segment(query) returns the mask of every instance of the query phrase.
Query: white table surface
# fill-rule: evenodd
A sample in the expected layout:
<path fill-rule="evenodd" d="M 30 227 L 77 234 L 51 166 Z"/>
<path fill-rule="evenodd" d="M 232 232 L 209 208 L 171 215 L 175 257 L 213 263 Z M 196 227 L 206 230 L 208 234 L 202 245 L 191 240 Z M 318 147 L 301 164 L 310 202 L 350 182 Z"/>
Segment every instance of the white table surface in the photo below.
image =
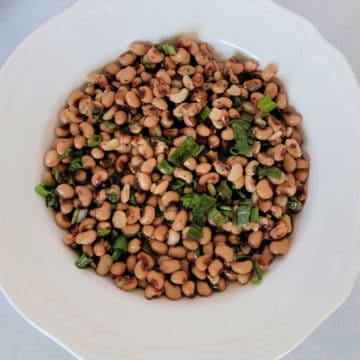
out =
<path fill-rule="evenodd" d="M 357 283 L 350 298 L 301 345 L 287 356 L 283 360 L 360 360 L 360 278 Z M 358 79 L 360 79 L 360 42 L 358 37 L 360 33 L 360 0 L 277 0 L 277 2 L 302 15 L 312 21 L 329 41 L 344 53 L 354 70 Z M 52 341 L 34 329 L 13 310 L 4 297 L 0 293 L 0 360 L 75 360 L 72 356 Z M 58 13 L 74 2 L 74 0 L 0 0 L 0 67 L 12 51 L 28 34 L 52 16 Z M 346 239 L 338 239 L 345 243 Z"/>

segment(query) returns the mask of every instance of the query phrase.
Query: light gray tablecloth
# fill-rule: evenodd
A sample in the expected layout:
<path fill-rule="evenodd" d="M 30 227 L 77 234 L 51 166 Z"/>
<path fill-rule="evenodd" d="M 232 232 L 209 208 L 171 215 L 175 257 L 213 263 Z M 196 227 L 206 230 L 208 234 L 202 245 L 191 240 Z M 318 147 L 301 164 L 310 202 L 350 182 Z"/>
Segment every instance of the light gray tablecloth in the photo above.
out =
<path fill-rule="evenodd" d="M 360 281 L 359 279 L 349 300 L 327 320 L 300 346 L 283 360 L 360 360 Z M 304 16 L 314 23 L 327 39 L 343 52 L 353 67 L 358 78 L 360 78 L 360 42 L 358 37 L 360 33 L 360 0 L 277 0 L 277 2 Z M 26 323 L 10 306 L 0 293 L 0 360 L 75 360 L 71 355 Z M 11 52 L 24 38 L 28 34 L 49 18 L 74 2 L 74 0 L 0 0 L 0 67 Z"/>

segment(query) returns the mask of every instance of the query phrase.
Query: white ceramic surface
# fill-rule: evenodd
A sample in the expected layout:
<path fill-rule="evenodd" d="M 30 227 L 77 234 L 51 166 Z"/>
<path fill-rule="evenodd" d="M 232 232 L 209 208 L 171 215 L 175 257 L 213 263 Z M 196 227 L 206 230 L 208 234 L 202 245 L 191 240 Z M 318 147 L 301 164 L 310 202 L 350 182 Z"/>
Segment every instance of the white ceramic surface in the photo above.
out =
<path fill-rule="evenodd" d="M 2 164 L 2 200 L 0 210 L 0 226 L 2 231 L 0 261 L 0 283 L 4 292 L 25 317 L 79 357 L 93 360 L 108 359 L 181 359 L 185 358 L 214 359 L 272 359 L 286 353 L 299 343 L 348 296 L 359 270 L 357 232 L 357 220 L 360 214 L 356 180 L 360 174 L 356 159 L 360 147 L 357 141 L 359 125 L 357 112 L 360 106 L 359 88 L 349 67 L 341 55 L 325 42 L 309 23 L 268 1 L 225 0 L 220 3 L 210 2 L 206 6 L 187 0 L 180 5 L 171 1 L 159 1 L 154 4 L 108 0 L 102 1 L 82 0 L 37 30 L 14 52 L 0 73 L 0 160 Z M 141 295 L 120 292 L 110 282 L 96 276 L 90 271 L 79 271 L 73 266 L 74 256 L 61 242 L 61 231 L 55 228 L 51 214 L 32 190 L 41 174 L 41 156 L 51 140 L 57 112 L 71 89 L 80 85 L 88 72 L 115 58 L 134 39 L 157 41 L 184 32 L 196 34 L 227 56 L 239 49 L 258 58 L 261 63 L 274 62 L 280 66 L 279 76 L 284 80 L 292 103 L 303 114 L 307 151 L 311 157 L 311 177 L 309 183 L 309 198 L 302 214 L 298 219 L 290 253 L 272 266 L 261 286 L 240 288 L 234 285 L 227 291 L 207 299 L 186 300 L 175 303 L 164 300 L 148 302 Z"/>

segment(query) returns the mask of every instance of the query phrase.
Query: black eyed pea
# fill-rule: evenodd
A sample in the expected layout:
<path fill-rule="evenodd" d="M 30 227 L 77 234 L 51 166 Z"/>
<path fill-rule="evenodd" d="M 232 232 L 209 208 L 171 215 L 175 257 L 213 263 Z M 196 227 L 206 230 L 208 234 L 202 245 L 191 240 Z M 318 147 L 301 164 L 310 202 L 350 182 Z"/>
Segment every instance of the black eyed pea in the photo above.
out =
<path fill-rule="evenodd" d="M 159 290 L 163 289 L 164 285 L 164 274 L 161 273 L 154 270 L 152 270 L 148 272 L 147 276 L 147 280 L 150 285 L 156 289 Z"/>
<path fill-rule="evenodd" d="M 177 285 L 173 285 L 170 281 L 166 280 L 164 285 L 165 295 L 171 300 L 179 300 L 182 296 L 182 294 L 181 287 Z"/>
<path fill-rule="evenodd" d="M 114 212 L 112 219 L 113 226 L 117 229 L 122 229 L 126 226 L 127 222 L 127 219 L 126 214 L 124 211 L 118 210 Z"/>
<path fill-rule="evenodd" d="M 99 221 L 105 221 L 109 220 L 111 216 L 112 208 L 111 203 L 107 201 L 105 201 L 96 208 L 90 211 L 90 215 L 94 217 Z"/>
<path fill-rule="evenodd" d="M 212 233 L 210 228 L 206 226 L 205 225 L 202 229 L 202 233 L 200 239 L 199 238 L 199 242 L 201 245 L 205 245 L 207 244 L 211 241 L 212 237 Z"/>
<path fill-rule="evenodd" d="M 65 184 L 61 184 L 56 187 L 56 192 L 61 199 L 71 199 L 75 196 L 75 192 L 72 186 L 64 183 Z"/>
<path fill-rule="evenodd" d="M 147 285 L 144 290 L 144 295 L 146 299 L 150 300 L 154 298 L 157 298 L 162 296 L 163 292 L 162 290 L 159 290 L 150 285 Z"/>
<path fill-rule="evenodd" d="M 220 277 L 218 283 L 215 285 L 213 285 L 214 290 L 221 292 L 225 290 L 226 286 L 226 282 L 224 278 Z"/>
<path fill-rule="evenodd" d="M 75 191 L 77 195 L 81 206 L 86 208 L 89 207 L 92 201 L 93 194 L 89 187 L 85 186 L 76 186 Z"/>
<path fill-rule="evenodd" d="M 169 96 L 170 101 L 174 102 L 176 104 L 180 104 L 184 102 L 188 96 L 189 94 L 189 90 L 186 88 L 182 88 L 182 89 L 176 92 L 171 92 Z"/>
<path fill-rule="evenodd" d="M 196 284 L 196 292 L 201 296 L 209 296 L 212 294 L 212 290 L 209 284 L 205 281 L 197 281 Z"/>
<path fill-rule="evenodd" d="M 218 98 L 213 100 L 212 105 L 213 107 L 221 109 L 225 108 L 226 109 L 230 109 L 232 106 L 232 102 L 230 98 L 226 97 L 220 97 Z"/>
<path fill-rule="evenodd" d="M 274 99 L 276 96 L 278 92 L 278 87 L 276 83 L 272 82 L 271 82 L 266 85 L 264 93 L 265 95 L 269 95 L 271 99 Z"/>
<path fill-rule="evenodd" d="M 293 196 L 295 195 L 296 191 L 296 185 L 288 182 L 277 186 L 276 189 L 276 194 L 279 195 L 287 195 L 288 197 Z"/>
<path fill-rule="evenodd" d="M 130 291 L 135 289 L 138 285 L 138 279 L 137 281 L 136 277 L 126 276 L 121 275 L 115 277 L 114 280 L 116 286 L 125 291 Z"/>
<path fill-rule="evenodd" d="M 210 172 L 210 173 L 205 174 L 200 177 L 198 183 L 200 184 L 198 185 L 214 184 L 218 183 L 220 179 L 220 177 L 218 173 L 214 172 Z"/>
<path fill-rule="evenodd" d="M 113 261 L 112 257 L 108 254 L 105 254 L 101 256 L 98 263 L 96 267 L 96 273 L 101 276 L 104 276 L 108 274 L 113 263 Z"/>
<path fill-rule="evenodd" d="M 171 275 L 171 282 L 177 285 L 182 285 L 186 283 L 188 279 L 188 276 L 186 272 L 182 270 L 180 270 L 173 272 Z"/>
<path fill-rule="evenodd" d="M 232 182 L 236 182 L 236 181 L 240 180 L 240 179 L 243 175 L 243 168 L 241 164 L 233 164 L 231 168 L 229 173 L 227 177 L 228 181 Z"/>
<path fill-rule="evenodd" d="M 152 182 L 150 176 L 146 173 L 140 172 L 136 175 L 140 189 L 144 190 L 145 191 L 149 191 L 151 188 Z"/>
<path fill-rule="evenodd" d="M 181 246 L 170 246 L 169 251 L 168 249 L 168 254 L 171 258 L 178 259 L 183 259 L 185 258 L 187 253 L 187 249 L 185 247 Z"/>
<path fill-rule="evenodd" d="M 174 177 L 184 180 L 186 183 L 190 184 L 193 180 L 193 176 L 191 172 L 183 169 L 181 168 L 175 168 L 174 173 L 173 172 Z"/>
<path fill-rule="evenodd" d="M 93 249 L 94 254 L 99 257 L 103 256 L 106 252 L 106 244 L 104 240 L 99 240 L 101 241 L 98 241 L 94 244 Z"/>
<path fill-rule="evenodd" d="M 183 293 L 186 297 L 193 298 L 195 295 L 195 285 L 194 281 L 190 281 L 192 280 L 186 282 L 182 285 L 182 289 L 181 287 Z"/>
<path fill-rule="evenodd" d="M 220 258 L 227 264 L 231 263 L 233 258 L 234 253 L 232 248 L 226 245 L 222 244 L 218 244 L 215 248 L 215 252 L 216 256 Z"/>
<path fill-rule="evenodd" d="M 234 262 L 230 264 L 232 271 L 233 271 L 237 274 L 245 274 L 251 272 L 253 268 L 253 262 L 250 260 L 247 260 L 239 262 Z"/>
<path fill-rule="evenodd" d="M 124 274 L 126 270 L 126 263 L 122 262 L 117 262 L 113 263 L 110 269 L 110 274 L 114 276 L 119 276 Z"/>
<path fill-rule="evenodd" d="M 249 273 L 243 274 L 238 274 L 236 277 L 237 280 L 241 285 L 245 285 L 246 284 L 250 281 L 252 274 L 250 271 Z"/>
<path fill-rule="evenodd" d="M 276 74 L 277 69 L 276 69 L 275 65 L 271 64 L 268 64 L 263 70 L 260 75 L 261 75 L 261 77 L 265 82 L 269 82 L 269 81 L 273 80 Z"/>
<path fill-rule="evenodd" d="M 234 140 L 234 132 L 232 128 L 230 127 L 229 127 L 225 129 L 221 132 L 221 138 L 226 141 L 229 141 Z"/>
<path fill-rule="evenodd" d="M 294 139 L 287 139 L 285 142 L 285 144 L 287 152 L 295 158 L 300 158 L 302 155 L 302 151 L 300 147 L 298 142 Z"/>
<path fill-rule="evenodd" d="M 301 124 L 302 120 L 302 116 L 298 114 L 287 112 L 286 111 L 283 115 L 285 121 L 287 125 L 293 127 L 298 126 Z"/>
<path fill-rule="evenodd" d="M 60 212 L 57 212 L 55 216 L 55 221 L 56 223 L 60 228 L 67 229 L 71 227 L 71 222 L 64 213 Z"/>
<path fill-rule="evenodd" d="M 153 235 L 155 239 L 162 242 L 165 241 L 169 228 L 165 225 L 162 224 L 155 227 Z"/>
<path fill-rule="evenodd" d="M 178 202 L 180 198 L 180 196 L 178 192 L 172 191 L 168 191 L 164 193 L 160 199 L 161 203 L 164 207 L 168 207 L 171 203 Z"/>
<path fill-rule="evenodd" d="M 264 140 L 268 140 L 273 134 L 274 132 L 272 128 L 271 127 L 259 128 L 261 127 L 256 127 L 253 129 L 253 133 L 256 139 L 264 141 Z"/>
<path fill-rule="evenodd" d="M 146 57 L 149 62 L 149 63 L 153 63 L 156 64 L 161 62 L 164 58 L 164 54 L 158 50 L 155 46 L 151 46 L 148 50 L 146 54 Z"/>
<path fill-rule="evenodd" d="M 135 277 L 139 280 L 145 280 L 147 276 L 148 272 L 148 264 L 143 260 L 138 260 L 135 265 L 134 269 L 134 273 Z"/>
<path fill-rule="evenodd" d="M 73 202 L 70 200 L 66 200 L 60 199 L 60 209 L 63 214 L 68 214 L 72 212 L 73 208 Z"/>
<path fill-rule="evenodd" d="M 75 236 L 74 234 L 66 233 L 63 238 L 63 241 L 65 245 L 70 246 L 74 246 L 75 244 Z"/>
<path fill-rule="evenodd" d="M 270 199 L 273 195 L 273 191 L 269 182 L 267 179 L 261 179 L 256 185 L 256 191 L 260 198 L 265 199 Z"/>
<path fill-rule="evenodd" d="M 127 211 L 126 223 L 129 224 L 134 224 L 139 221 L 140 217 L 140 208 L 135 206 L 130 206 Z"/>
<path fill-rule="evenodd" d="M 269 167 L 273 166 L 275 161 L 274 160 L 273 156 L 270 155 L 270 154 L 262 152 L 259 152 L 257 155 L 257 159 L 260 164 L 265 166 Z"/>
<path fill-rule="evenodd" d="M 288 253 L 289 249 L 289 242 L 288 238 L 283 238 L 282 240 L 274 241 L 271 242 L 269 248 L 272 254 L 277 255 L 283 255 Z"/>
<path fill-rule="evenodd" d="M 297 166 L 297 163 L 294 157 L 288 153 L 285 153 L 283 167 L 284 165 L 284 169 L 287 173 L 291 173 L 295 171 Z"/>
<path fill-rule="evenodd" d="M 133 224 L 128 224 L 126 225 L 121 229 L 124 235 L 124 236 L 128 237 L 132 237 L 134 236 L 138 233 L 140 229 L 140 225 L 137 223 Z"/>
<path fill-rule="evenodd" d="M 196 266 L 198 270 L 202 271 L 206 271 L 211 261 L 211 257 L 208 255 L 200 255 L 195 261 L 195 266 Z"/>
<path fill-rule="evenodd" d="M 57 151 L 55 150 L 50 150 L 48 151 L 47 151 L 44 157 L 44 165 L 49 168 L 53 168 L 57 166 L 59 163 L 59 155 Z"/>
<path fill-rule="evenodd" d="M 188 215 L 186 211 L 184 210 L 180 210 L 176 216 L 171 226 L 171 228 L 175 231 L 183 231 L 186 226 L 188 218 Z"/>
<path fill-rule="evenodd" d="M 140 220 L 140 223 L 143 225 L 148 225 L 152 224 L 155 218 L 155 209 L 154 207 L 150 205 L 146 205 L 143 210 Z"/>
<path fill-rule="evenodd" d="M 98 187 L 104 182 L 108 179 L 109 175 L 107 171 L 106 170 L 102 168 L 98 168 L 93 174 L 91 178 L 91 183 L 94 187 Z"/>
<path fill-rule="evenodd" d="M 167 254 L 168 251 L 168 247 L 166 243 L 164 242 L 159 241 L 155 239 L 151 239 L 149 243 L 149 244 L 151 248 L 156 254 L 163 255 Z"/>
<path fill-rule="evenodd" d="M 164 193 L 167 189 L 169 185 L 169 181 L 167 180 L 162 180 L 162 181 L 158 183 L 158 184 L 154 186 L 154 183 L 153 185 L 154 189 L 153 187 L 151 190 L 154 195 L 160 195 Z"/>
<path fill-rule="evenodd" d="M 149 49 L 149 45 L 143 42 L 135 41 L 130 46 L 130 51 L 136 55 L 139 56 L 144 56 L 147 52 Z"/>
<path fill-rule="evenodd" d="M 89 245 L 93 243 L 96 239 L 97 238 L 97 234 L 95 230 L 89 230 L 84 232 L 78 233 L 75 237 L 75 242 L 80 245 Z"/>
<path fill-rule="evenodd" d="M 201 163 L 196 166 L 195 171 L 197 175 L 204 175 L 210 172 L 212 165 L 210 163 L 204 162 L 205 163 Z"/>
<path fill-rule="evenodd" d="M 248 80 L 243 83 L 243 87 L 247 90 L 251 92 L 259 90 L 262 86 L 262 81 L 259 79 L 250 79 L 252 80 Z"/>
<path fill-rule="evenodd" d="M 280 220 L 276 225 L 276 226 L 271 229 L 270 232 L 270 237 L 273 239 L 277 240 L 282 238 L 285 237 L 288 232 L 288 229 L 285 223 L 286 222 L 284 222 Z"/>
<path fill-rule="evenodd" d="M 155 264 L 154 259 L 152 256 L 144 252 L 140 252 L 137 256 L 137 260 L 142 260 L 144 261 L 146 265 L 148 270 L 152 270 Z"/>
<path fill-rule="evenodd" d="M 218 259 L 214 259 L 209 265 L 208 268 L 208 272 L 210 276 L 215 277 L 219 275 L 222 271 L 224 266 L 222 262 Z"/>
<path fill-rule="evenodd" d="M 202 280 L 206 280 L 207 276 L 207 275 L 206 271 L 202 271 L 197 268 L 198 267 L 192 266 L 191 271 L 191 272 L 196 278 L 197 279 Z M 189 259 L 189 254 L 188 256 L 188 260 L 191 261 L 191 259 Z"/>

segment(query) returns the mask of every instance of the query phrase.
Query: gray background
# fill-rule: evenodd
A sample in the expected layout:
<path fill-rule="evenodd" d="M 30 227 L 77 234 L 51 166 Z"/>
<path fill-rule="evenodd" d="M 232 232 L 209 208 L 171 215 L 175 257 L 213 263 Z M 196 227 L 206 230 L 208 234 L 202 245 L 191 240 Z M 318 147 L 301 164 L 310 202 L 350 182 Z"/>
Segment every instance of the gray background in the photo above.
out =
<path fill-rule="evenodd" d="M 360 278 L 357 283 L 350 298 L 301 345 L 290 354 L 283 359 L 287 360 L 353 360 L 360 359 Z M 277 0 L 277 2 L 306 17 L 314 24 L 330 42 L 343 52 L 351 64 L 359 80 L 360 78 L 360 42 L 358 38 L 360 34 L 360 0 Z M 26 323 L 10 306 L 0 293 L 0 359 L 5 360 L 75 360 L 67 352 Z M 74 2 L 74 0 L 0 0 L 0 67 L 12 51 L 28 34 L 52 16 L 58 13 Z"/>

